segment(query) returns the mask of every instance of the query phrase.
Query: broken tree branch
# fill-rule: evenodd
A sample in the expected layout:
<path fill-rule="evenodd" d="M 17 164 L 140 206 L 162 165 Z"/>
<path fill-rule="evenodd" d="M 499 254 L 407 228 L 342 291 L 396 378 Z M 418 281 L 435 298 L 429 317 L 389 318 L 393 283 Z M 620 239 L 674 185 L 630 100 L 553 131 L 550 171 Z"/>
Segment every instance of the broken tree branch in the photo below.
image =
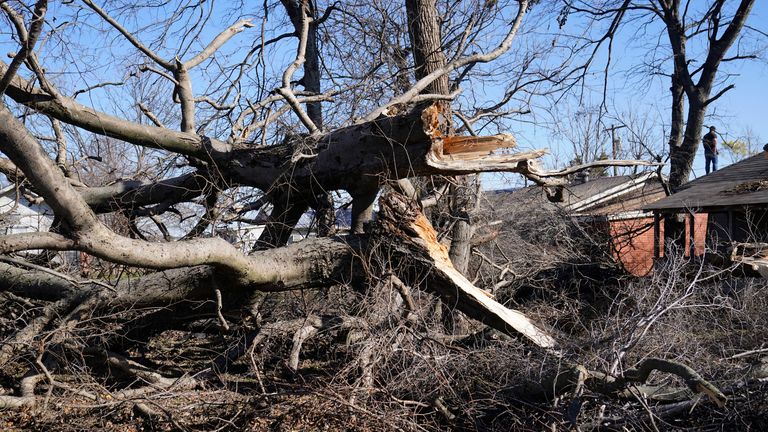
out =
<path fill-rule="evenodd" d="M 429 284 L 429 288 L 437 292 L 445 302 L 468 315 L 498 330 L 513 336 L 521 334 L 540 347 L 554 350 L 557 346 L 557 342 L 552 336 L 519 311 L 509 309 L 494 300 L 491 294 L 475 286 L 453 267 L 448 254 L 447 248 L 438 241 L 436 232 L 429 222 L 419 210 L 415 203 L 401 195 L 392 193 L 384 196 L 380 200 L 379 222 L 391 232 L 410 245 L 411 249 L 418 252 L 414 257 L 419 256 L 432 266 L 431 276 L 435 281 Z"/>

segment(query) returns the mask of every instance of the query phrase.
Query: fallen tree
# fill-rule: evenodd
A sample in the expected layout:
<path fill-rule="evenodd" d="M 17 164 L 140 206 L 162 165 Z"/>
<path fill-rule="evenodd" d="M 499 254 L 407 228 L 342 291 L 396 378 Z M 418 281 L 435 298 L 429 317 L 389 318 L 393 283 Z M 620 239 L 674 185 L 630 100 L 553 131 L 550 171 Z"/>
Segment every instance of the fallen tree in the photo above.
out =
<path fill-rule="evenodd" d="M 84 89 L 62 91 L 40 62 L 35 47 L 46 2 L 41 0 L 28 19 L 9 1 L 0 5 L 23 49 L 7 64 L 0 61 L 0 153 L 0 170 L 15 186 L 16 198 L 49 206 L 55 215 L 50 230 L 0 235 L 0 305 L 12 311 L 2 318 L 0 407 L 45 412 L 52 397 L 66 406 L 94 410 L 129 406 L 153 424 L 216 430 L 230 419 L 212 425 L 193 418 L 177 419 L 188 411 L 182 406 L 166 407 L 165 398 L 190 402 L 219 391 L 243 406 L 302 393 L 290 385 L 311 377 L 307 369 L 318 368 L 326 381 L 345 387 L 342 395 L 323 390 L 320 399 L 343 405 L 347 417 L 366 416 L 390 427 L 390 418 L 367 411 L 365 403 L 374 399 L 398 408 L 406 419 L 427 412 L 447 424 L 474 418 L 471 411 L 456 415 L 455 400 L 474 400 L 473 386 L 502 387 L 496 380 L 453 385 L 451 373 L 461 367 L 472 369 L 470 376 L 502 367 L 515 371 L 551 362 L 574 367 L 574 343 L 550 322 L 532 317 L 524 307 L 501 302 L 450 262 L 450 224 L 435 229 L 420 204 L 440 200 L 449 183 L 433 191 L 420 190 L 405 180 L 420 176 L 451 176 L 489 172 L 515 172 L 556 193 L 572 173 L 602 165 L 655 165 L 640 161 L 601 161 L 559 170 L 544 170 L 538 162 L 546 150 L 517 151 L 512 134 L 464 135 L 453 132 L 452 117 L 462 113 L 449 103 L 459 91 L 427 93 L 430 84 L 453 73 L 460 83 L 468 72 L 507 53 L 530 5 L 525 1 L 516 2 L 512 19 L 488 17 L 484 6 L 468 19 L 463 33 L 456 33 L 457 55 L 417 74 L 418 81 L 393 93 L 356 97 L 357 84 L 320 92 L 317 27 L 340 7 L 332 4 L 321 17 L 311 2 L 284 1 L 292 31 L 254 44 L 245 59 L 226 72 L 249 68 L 252 54 L 287 37 L 299 39 L 296 56 L 273 83 L 275 90 L 242 88 L 237 74 L 214 79 L 209 94 L 194 95 L 192 83 L 198 67 L 218 65 L 213 56 L 235 35 L 253 26 L 247 19 L 231 25 L 192 56 L 189 47 L 177 49 L 168 61 L 92 1 L 73 12 L 114 32 L 143 58 L 135 71 L 137 98 L 114 112 L 81 103 L 78 96 L 113 84 L 78 82 Z M 321 236 L 288 244 L 291 233 L 308 207 L 317 213 L 351 205 L 351 233 L 331 236 L 327 220 Z M 159 115 L 144 103 L 153 89 L 138 72 L 159 76 L 176 111 Z M 500 40 L 470 55 L 466 45 L 494 20 L 504 21 Z M 266 227 L 253 244 L 241 248 L 226 231 L 243 220 Z M 649 377 L 613 372 L 600 376 L 615 393 Z M 488 348 L 495 356 L 486 369 L 450 355 Z M 338 96 L 349 117 L 322 119 L 319 104 Z M 94 269 L 62 265 L 55 252 L 80 253 L 83 261 L 95 260 Z M 450 313 L 474 319 L 459 332 L 443 321 Z M 408 196 L 389 192 L 380 197 L 376 219 L 372 209 L 382 187 L 408 192 Z M 195 338 L 213 342 L 192 356 Z M 395 61 L 401 82 L 406 68 L 401 54 Z M 367 79 L 388 85 L 388 78 L 375 74 L 377 66 Z M 97 150 L 109 145 L 113 161 Z M 478 111 L 478 120 L 499 108 Z M 178 120 L 179 131 L 163 125 Z M 161 355 L 177 348 L 185 355 Z M 379 51 L 403 53 L 388 45 Z M 301 67 L 306 77 L 292 79 Z M 131 108 L 141 117 L 128 120 Z"/>

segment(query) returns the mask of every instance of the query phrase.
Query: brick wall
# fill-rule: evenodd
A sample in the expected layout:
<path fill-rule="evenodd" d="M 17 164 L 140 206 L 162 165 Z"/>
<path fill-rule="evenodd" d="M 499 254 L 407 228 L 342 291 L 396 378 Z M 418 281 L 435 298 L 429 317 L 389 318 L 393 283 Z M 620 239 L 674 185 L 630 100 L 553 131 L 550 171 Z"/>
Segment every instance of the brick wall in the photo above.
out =
<path fill-rule="evenodd" d="M 611 241 L 612 255 L 628 272 L 637 276 L 645 276 L 650 272 L 653 266 L 653 256 L 654 236 L 653 217 L 609 221 L 609 225 Z"/>
<path fill-rule="evenodd" d="M 695 216 L 694 228 L 695 256 L 699 256 L 704 254 L 706 246 L 706 239 L 708 218 L 708 214 L 704 213 L 697 213 Z M 689 219 L 686 217 L 686 256 L 689 255 L 690 248 L 689 244 L 690 234 L 690 228 Z"/>
<path fill-rule="evenodd" d="M 654 251 L 654 236 L 653 217 L 609 221 L 609 232 L 611 240 L 612 255 L 628 272 L 637 276 L 644 276 L 650 273 L 653 267 Z M 704 255 L 707 230 L 708 215 L 704 213 L 695 214 L 694 228 L 695 244 L 695 256 Z M 685 256 L 689 255 L 690 248 L 689 244 L 690 230 L 689 220 L 686 216 L 685 241 Z M 660 223 L 660 256 L 664 256 L 664 225 Z"/>

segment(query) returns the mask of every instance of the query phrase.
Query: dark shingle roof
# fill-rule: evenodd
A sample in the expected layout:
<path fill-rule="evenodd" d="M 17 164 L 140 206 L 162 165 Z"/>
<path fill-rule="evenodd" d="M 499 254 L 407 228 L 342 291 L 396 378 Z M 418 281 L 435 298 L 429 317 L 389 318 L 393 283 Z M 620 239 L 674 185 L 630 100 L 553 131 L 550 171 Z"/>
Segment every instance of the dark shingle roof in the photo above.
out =
<path fill-rule="evenodd" d="M 762 152 L 756 155 L 743 160 L 703 177 L 694 180 L 686 184 L 676 193 L 664 199 L 660 200 L 645 207 L 646 210 L 681 210 L 691 208 L 702 209 L 733 206 L 752 205 L 768 205 L 768 153 Z"/>

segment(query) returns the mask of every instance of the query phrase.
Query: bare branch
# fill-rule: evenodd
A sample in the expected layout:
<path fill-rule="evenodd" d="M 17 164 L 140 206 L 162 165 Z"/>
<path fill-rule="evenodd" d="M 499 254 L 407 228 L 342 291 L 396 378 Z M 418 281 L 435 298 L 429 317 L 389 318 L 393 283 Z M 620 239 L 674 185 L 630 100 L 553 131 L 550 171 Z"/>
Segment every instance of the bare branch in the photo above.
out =
<path fill-rule="evenodd" d="M 138 67 L 139 71 L 144 72 L 148 71 L 154 73 L 163 77 L 170 81 L 175 85 L 178 86 L 179 84 L 178 80 L 168 73 L 164 71 L 159 70 L 151 66 L 143 64 Z"/>
<path fill-rule="evenodd" d="M 98 134 L 113 137 L 142 146 L 169 150 L 188 155 L 199 156 L 204 156 L 206 151 L 200 136 L 192 133 L 176 132 L 164 128 L 147 126 L 127 121 L 98 111 L 65 97 L 51 98 L 41 90 L 30 86 L 28 82 L 16 76 L 7 90 L 8 96 L 19 102 L 62 121 L 85 129 Z M 211 140 L 211 147 L 218 149 L 225 149 L 229 146 L 219 141 Z M 7 67 L 4 62 L 0 62 L 0 72 L 4 72 Z"/>
<path fill-rule="evenodd" d="M 711 97 L 705 101 L 705 105 L 707 105 L 715 101 L 725 94 L 725 93 L 734 88 L 735 88 L 735 84 L 730 84 Z"/>
<path fill-rule="evenodd" d="M 81 89 L 76 91 L 72 94 L 72 99 L 76 99 L 78 95 L 89 92 L 95 89 L 110 86 L 119 86 L 124 85 L 124 82 L 121 81 L 117 82 L 105 82 L 86 87 L 85 89 Z"/>
<path fill-rule="evenodd" d="M 178 59 L 176 59 L 176 67 L 173 71 L 174 78 L 179 83 L 175 88 L 174 93 L 177 97 L 181 107 L 181 131 L 191 133 L 195 131 L 195 98 L 192 89 L 191 77 L 185 65 Z"/>
<path fill-rule="evenodd" d="M 319 133 L 319 129 L 315 123 L 309 117 L 301 106 L 292 89 L 291 82 L 293 76 L 297 69 L 305 62 L 307 45 L 309 37 L 310 24 L 314 18 L 308 16 L 305 6 L 302 4 L 299 8 L 301 12 L 301 30 L 299 36 L 299 43 L 297 49 L 295 60 L 284 70 L 282 77 L 282 87 L 275 89 L 277 93 L 283 96 L 305 127 L 313 134 Z"/>
<path fill-rule="evenodd" d="M 244 19 L 235 23 L 215 37 L 213 41 L 201 52 L 189 60 L 184 63 L 184 67 L 189 70 L 195 67 L 210 57 L 228 41 L 234 36 L 248 28 L 250 28 L 254 26 L 251 19 Z"/>
<path fill-rule="evenodd" d="M 14 57 L 12 61 L 0 79 L 0 97 L 4 94 L 22 63 L 26 60 L 28 56 L 32 51 L 41 33 L 44 22 L 44 17 L 47 10 L 47 0 L 38 0 L 35 5 L 32 19 L 29 30 L 26 34 L 18 34 L 22 42 L 22 48 Z"/>
<path fill-rule="evenodd" d="M 119 32 L 135 47 L 160 66 L 169 71 L 173 71 L 175 68 L 173 63 L 162 58 L 140 42 L 135 36 L 128 31 L 108 14 L 91 0 L 83 0 L 86 5 L 88 6 Z"/>
<path fill-rule="evenodd" d="M 156 116 L 148 107 L 142 103 L 139 103 L 138 106 L 139 108 L 146 117 L 156 126 L 160 128 L 166 128 L 163 124 Z"/>

